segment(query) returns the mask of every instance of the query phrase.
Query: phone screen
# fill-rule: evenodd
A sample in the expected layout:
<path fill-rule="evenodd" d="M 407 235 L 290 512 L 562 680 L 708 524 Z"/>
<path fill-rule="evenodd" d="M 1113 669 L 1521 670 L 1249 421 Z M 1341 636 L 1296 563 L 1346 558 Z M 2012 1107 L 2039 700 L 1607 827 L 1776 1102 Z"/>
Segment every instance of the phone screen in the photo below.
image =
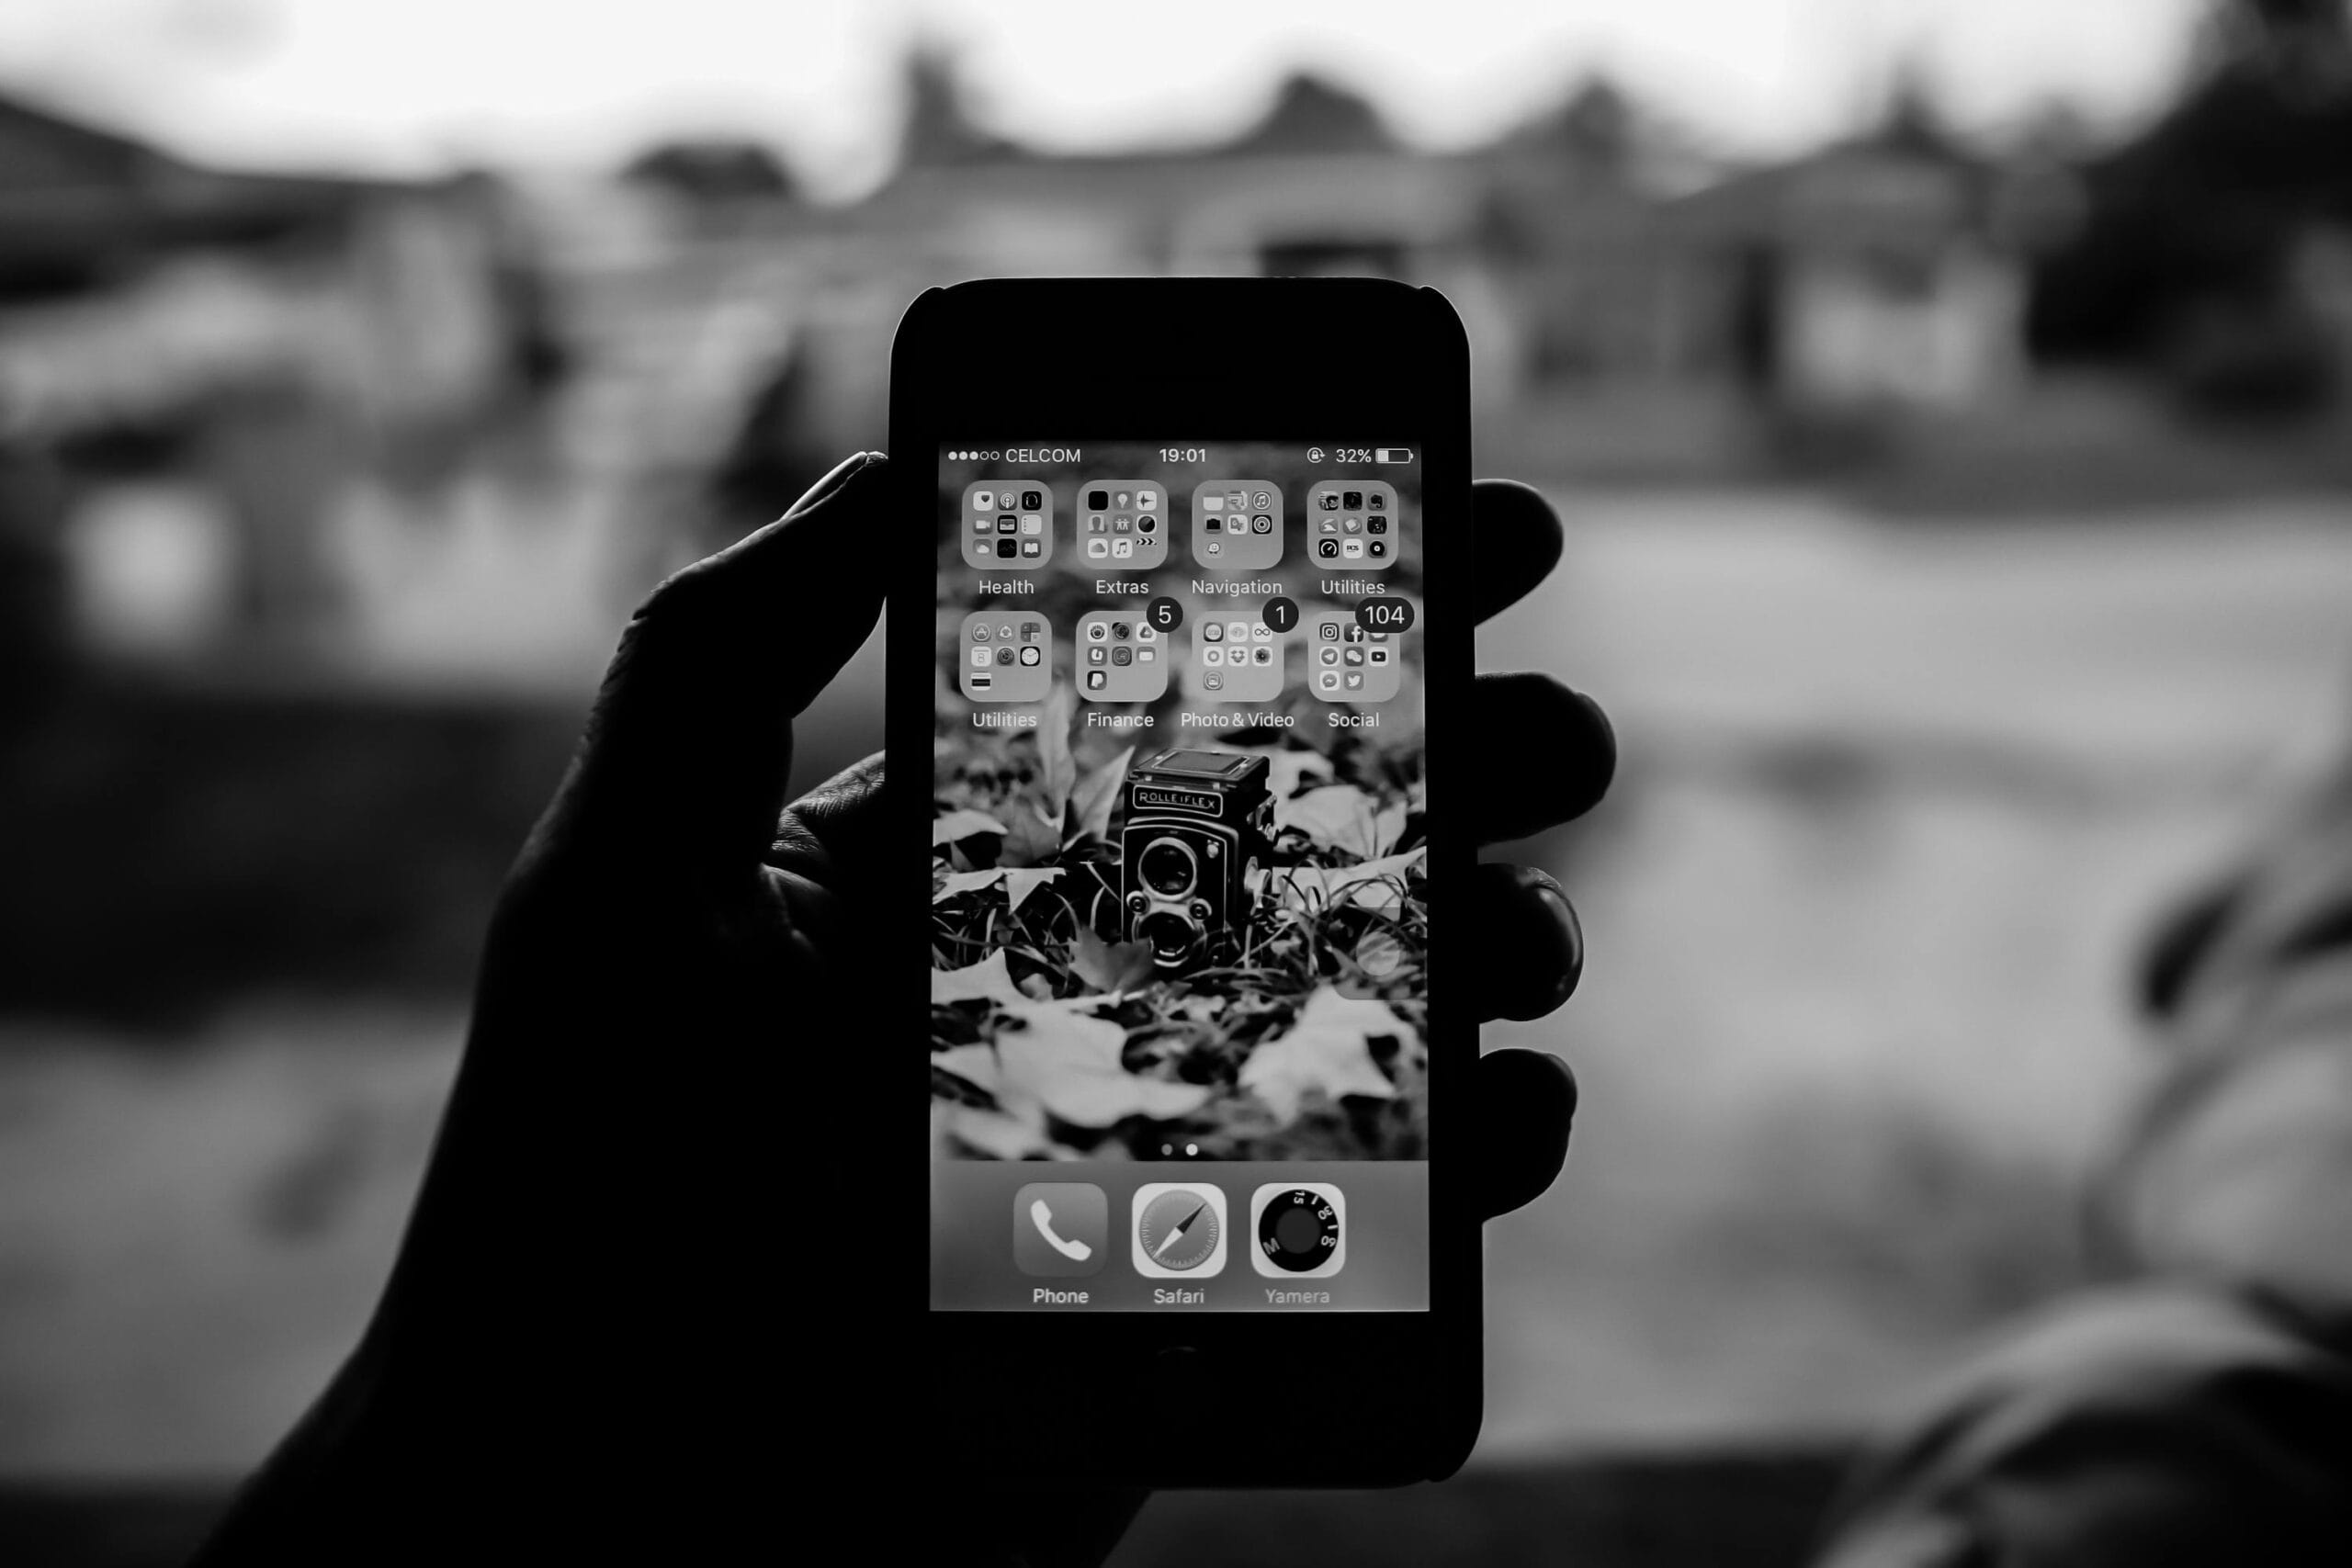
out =
<path fill-rule="evenodd" d="M 1415 446 L 1329 448 L 1285 443 L 1069 440 L 1020 447 L 944 445 L 938 455 L 931 934 L 931 1306 L 954 1311 L 1418 1311 L 1429 1308 L 1427 894 L 1420 465 Z"/>

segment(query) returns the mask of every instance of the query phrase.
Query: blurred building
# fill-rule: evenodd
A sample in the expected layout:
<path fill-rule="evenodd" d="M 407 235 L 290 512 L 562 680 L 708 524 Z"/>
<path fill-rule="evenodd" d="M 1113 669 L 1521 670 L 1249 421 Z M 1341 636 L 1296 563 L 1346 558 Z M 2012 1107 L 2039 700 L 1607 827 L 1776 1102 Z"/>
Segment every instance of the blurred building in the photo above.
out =
<path fill-rule="evenodd" d="M 63 566 L 71 622 L 83 640 L 104 649 L 169 655 L 328 637 L 348 609 L 327 523 L 363 480 L 394 490 L 434 486 L 465 465 L 514 397 L 546 365 L 545 344 L 502 188 L 481 176 L 418 184 L 222 173 L 193 166 L 137 141 L 20 104 L 0 101 L 0 436 L 18 466 L 39 463 L 52 476 L 44 515 L 11 519 L 23 572 L 43 555 Z"/>
<path fill-rule="evenodd" d="M 611 179 L 510 184 L 481 175 L 421 184 L 220 173 L 21 104 L 0 108 L 0 432 L 55 463 L 59 516 L 29 533 L 52 541 L 82 645 L 113 653 L 252 653 L 341 679 L 578 679 L 607 646 L 612 621 L 661 570 L 777 513 L 842 451 L 885 445 L 888 345 L 905 305 L 923 288 L 977 276 L 1373 273 L 1436 285 L 1465 319 L 1487 428 L 1641 466 L 1644 444 L 1671 439 L 1709 462 L 1726 438 L 1691 408 L 1958 409 L 2000 395 L 2020 375 L 2020 261 L 1996 214 L 2006 174 L 1899 111 L 1881 131 L 1779 166 L 1724 170 L 1682 151 L 1619 89 L 1596 79 L 1491 144 L 1443 153 L 1405 146 L 1363 97 L 1310 76 L 1285 83 L 1256 123 L 1224 143 L 1098 155 L 1046 155 L 992 136 L 965 113 L 948 65 L 921 53 L 910 64 L 902 143 L 893 176 L 859 202 L 809 203 L 772 152 L 750 144 L 692 141 L 650 149 Z M 1313 378 L 1329 367 L 1252 365 L 1246 372 Z"/>

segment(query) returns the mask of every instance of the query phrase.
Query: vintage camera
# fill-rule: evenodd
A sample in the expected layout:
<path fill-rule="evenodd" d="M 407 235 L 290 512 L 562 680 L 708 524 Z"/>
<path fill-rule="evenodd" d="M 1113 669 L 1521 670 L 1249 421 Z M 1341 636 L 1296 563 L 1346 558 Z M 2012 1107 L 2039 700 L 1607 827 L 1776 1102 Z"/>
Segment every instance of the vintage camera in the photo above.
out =
<path fill-rule="evenodd" d="M 1263 756 L 1173 748 L 1154 753 L 1131 768 L 1126 778 L 1122 846 L 1123 905 L 1126 939 L 1148 942 L 1161 970 L 1185 970 L 1227 954 L 1236 949 L 1251 910 L 1247 878 L 1268 860 L 1272 816 L 1268 761 Z"/>

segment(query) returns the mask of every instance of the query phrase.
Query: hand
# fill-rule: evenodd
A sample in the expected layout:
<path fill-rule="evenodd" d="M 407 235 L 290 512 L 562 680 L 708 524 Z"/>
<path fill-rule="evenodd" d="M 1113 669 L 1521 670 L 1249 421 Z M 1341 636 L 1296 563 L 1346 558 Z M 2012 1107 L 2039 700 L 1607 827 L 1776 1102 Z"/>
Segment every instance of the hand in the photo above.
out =
<path fill-rule="evenodd" d="M 573 763 L 523 853 L 492 926 L 467 1052 L 398 1263 L 363 1345 L 233 1511 L 200 1562 L 580 1555 L 645 1548 L 666 1559 L 825 1528 L 845 1493 L 810 1481 L 804 1444 L 856 1458 L 904 1454 L 938 1513 L 933 1448 L 891 1424 L 912 1357 L 862 1359 L 842 1342 L 882 1305 L 802 1275 L 809 1237 L 783 1212 L 784 1197 L 833 1173 L 809 1153 L 825 1130 L 874 1103 L 871 1058 L 852 1048 L 873 992 L 870 897 L 882 763 L 870 758 L 783 810 L 791 724 L 876 624 L 882 588 L 866 555 L 888 496 L 883 458 L 861 455 L 822 479 L 785 518 L 662 584 L 625 631 Z M 1495 840 L 1527 835 L 1581 813 L 1607 788 L 1614 745 L 1598 708 L 1544 676 L 1481 678 L 1476 817 Z M 1555 882 L 1527 867 L 1478 868 L 1482 1017 L 1539 1017 L 1570 994 L 1581 962 L 1575 916 Z M 1556 1058 L 1512 1050 L 1482 1058 L 1478 1091 L 1486 1213 L 1501 1213 L 1543 1191 L 1564 1160 L 1576 1089 Z M 1558 519 L 1532 490 L 1486 483 L 1476 491 L 1482 619 L 1532 590 L 1560 554 Z M 1016 1522 L 1010 1549 L 1034 1562 L 1100 1560 L 1142 1499 L 1127 1494 Z M 1561 766 L 1511 767 L 1508 750 L 1529 732 L 1551 734 Z"/>

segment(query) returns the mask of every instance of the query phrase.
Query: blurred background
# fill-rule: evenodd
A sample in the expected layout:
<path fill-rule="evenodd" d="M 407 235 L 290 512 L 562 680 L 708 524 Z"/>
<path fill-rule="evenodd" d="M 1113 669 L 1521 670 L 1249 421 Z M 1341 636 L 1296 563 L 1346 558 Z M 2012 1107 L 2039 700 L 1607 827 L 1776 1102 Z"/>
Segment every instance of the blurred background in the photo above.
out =
<path fill-rule="evenodd" d="M 1380 1499 L 1162 1497 L 1116 1561 L 1706 1561 L 1793 1562 L 1849 1432 L 1950 1357 L 2083 1280 L 2079 1184 L 2145 1070 L 2131 1009 L 2133 951 L 2168 899 L 2216 867 L 2328 763 L 2352 709 L 2352 28 L 2341 0 L 1455 0 L 1442 7 L 1197 0 L 1179 9 L 973 2 L 560 6 L 548 0 L 21 0 L 0 9 L 0 1561 L 171 1562 L 349 1347 L 382 1278 L 456 1063 L 473 953 L 505 863 L 556 777 L 617 625 L 661 573 L 775 514 L 842 453 L 886 445 L 886 352 L 899 312 L 922 288 L 980 274 L 1377 272 L 1442 288 L 1474 338 L 1480 468 L 1543 484 L 1570 525 L 1562 571 L 1487 630 L 1482 660 L 1554 669 L 1609 706 L 1625 743 L 1621 784 L 1590 822 L 1524 847 L 1575 890 L 1593 948 L 1584 992 L 1554 1020 L 1489 1032 L 1567 1055 L 1587 1089 L 1566 1180 L 1491 1230 L 1488 1436 L 1463 1480 Z M 871 647 L 799 728 L 807 780 L 878 746 L 879 661 Z"/>

